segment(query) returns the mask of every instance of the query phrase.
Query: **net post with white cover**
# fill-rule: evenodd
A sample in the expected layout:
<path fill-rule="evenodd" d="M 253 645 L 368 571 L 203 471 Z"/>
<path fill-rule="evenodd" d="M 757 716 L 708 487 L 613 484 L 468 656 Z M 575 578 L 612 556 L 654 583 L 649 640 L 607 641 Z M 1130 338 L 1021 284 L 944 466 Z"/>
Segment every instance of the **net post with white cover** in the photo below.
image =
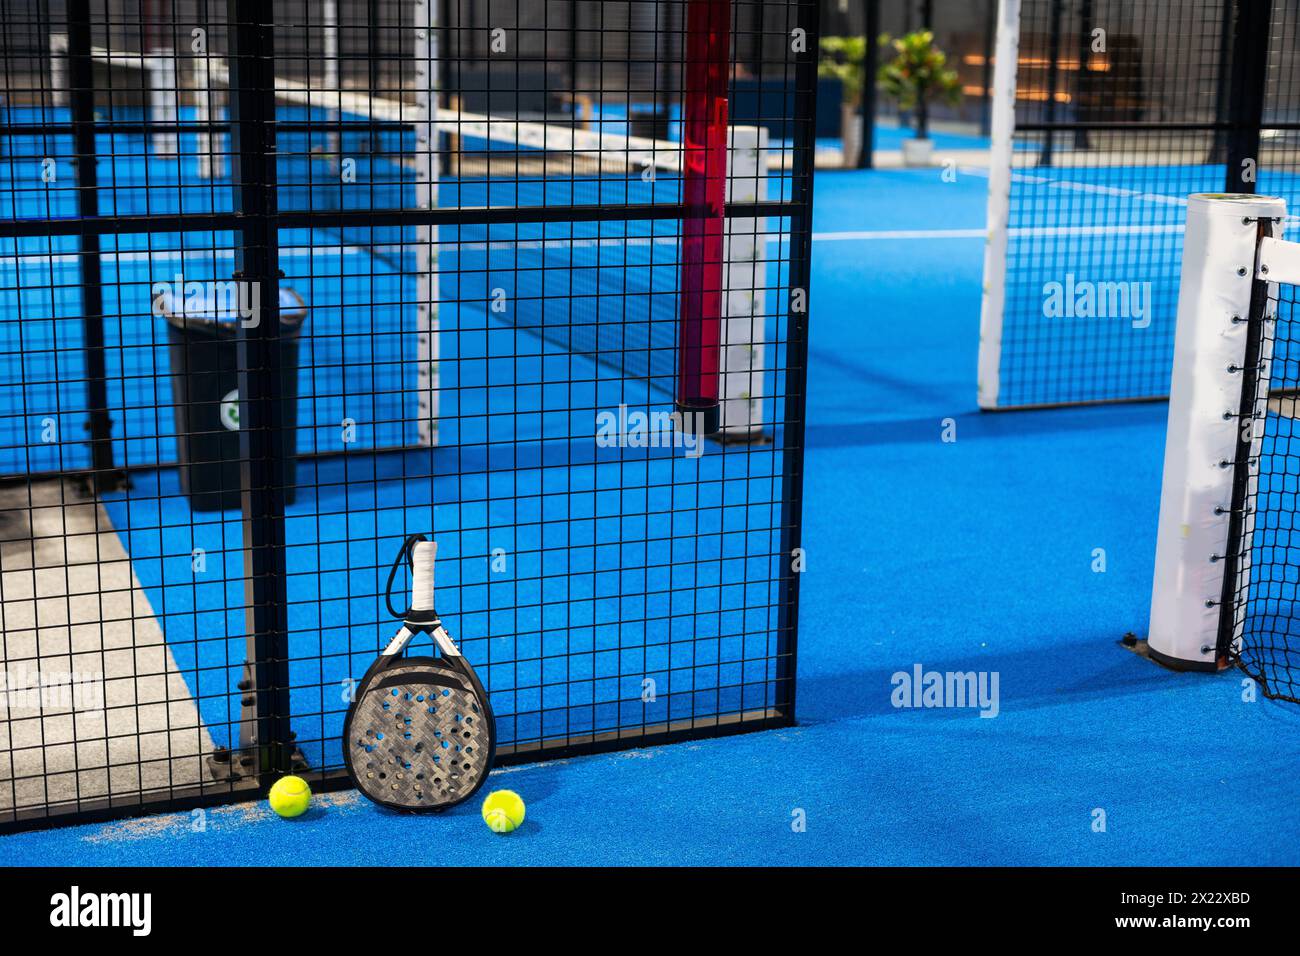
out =
<path fill-rule="evenodd" d="M 724 254 L 724 308 L 722 331 L 720 433 L 725 440 L 747 440 L 762 435 L 763 427 L 766 304 L 765 287 L 768 261 L 765 220 L 753 218 L 729 218 L 726 222 Z M 727 198 L 730 203 L 757 203 L 766 199 L 768 130 L 760 127 L 734 126 L 730 128 Z"/>
<path fill-rule="evenodd" d="M 1282 199 L 1250 195 L 1200 194 L 1188 199 L 1159 520 L 1148 646 L 1154 659 L 1184 670 L 1214 670 L 1224 666 L 1240 634 L 1240 622 L 1233 618 L 1235 597 L 1249 587 L 1251 542 L 1254 525 L 1252 477 L 1256 472 L 1268 399 L 1272 340 L 1261 328 L 1273 319 L 1262 310 L 1257 259 L 1262 237 L 1279 225 L 1286 210 Z"/>

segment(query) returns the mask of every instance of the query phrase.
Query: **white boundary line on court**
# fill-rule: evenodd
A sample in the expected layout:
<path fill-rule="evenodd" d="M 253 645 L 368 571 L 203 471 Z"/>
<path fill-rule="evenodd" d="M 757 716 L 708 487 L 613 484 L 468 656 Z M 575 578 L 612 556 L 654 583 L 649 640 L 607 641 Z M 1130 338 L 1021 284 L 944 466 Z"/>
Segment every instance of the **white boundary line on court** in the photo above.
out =
<path fill-rule="evenodd" d="M 630 236 L 523 240 L 449 241 L 445 243 L 452 252 L 518 249 L 571 249 L 575 246 L 616 248 L 649 245 L 675 249 L 678 241 L 676 236 Z M 979 240 L 987 238 L 987 230 L 982 228 L 915 230 L 853 230 L 814 232 L 813 242 Z M 1178 224 L 1149 224 L 1126 226 L 1096 226 L 1020 227 L 1006 230 L 1009 238 L 1100 235 L 1154 235 L 1183 233 L 1184 227 Z M 213 250 L 163 250 L 101 253 L 102 259 L 120 262 L 172 261 L 189 257 L 228 259 L 235 255 L 232 249 Z M 367 253 L 364 247 L 345 244 L 311 246 L 285 246 L 282 253 L 287 259 L 331 255 L 355 256 Z M 81 257 L 75 253 L 36 252 L 0 255 L 0 267 L 15 267 L 21 263 L 46 262 L 64 265 L 78 263 Z M 764 243 L 783 245 L 789 242 L 789 235 L 772 233 L 758 238 Z M 671 262 L 653 262 L 645 264 L 657 267 L 675 264 Z M 603 265 L 592 262 L 591 267 Z"/>
<path fill-rule="evenodd" d="M 952 229 L 907 230 L 870 230 L 819 232 L 812 234 L 815 242 L 920 240 L 924 241 L 952 239 L 970 240 L 987 238 L 989 232 L 983 228 L 956 228 Z M 1178 224 L 1148 224 L 1125 226 L 1099 226 L 1017 227 L 1006 230 L 1008 238 L 1098 235 L 1150 235 L 1183 233 L 1184 227 Z"/>
<path fill-rule="evenodd" d="M 117 252 L 105 251 L 100 253 L 100 260 L 120 262 L 150 262 L 182 260 L 186 258 L 217 260 L 233 259 L 235 253 L 233 249 L 207 249 L 203 250 L 145 250 L 133 252 Z M 0 266 L 17 268 L 20 263 L 29 265 L 33 262 L 64 265 L 80 263 L 81 257 L 80 253 L 62 253 L 32 252 L 0 255 Z M 294 246 L 281 248 L 281 256 L 285 258 L 300 258 L 326 254 L 343 256 L 363 254 L 364 250 L 356 246 L 339 244 L 328 246 Z"/>

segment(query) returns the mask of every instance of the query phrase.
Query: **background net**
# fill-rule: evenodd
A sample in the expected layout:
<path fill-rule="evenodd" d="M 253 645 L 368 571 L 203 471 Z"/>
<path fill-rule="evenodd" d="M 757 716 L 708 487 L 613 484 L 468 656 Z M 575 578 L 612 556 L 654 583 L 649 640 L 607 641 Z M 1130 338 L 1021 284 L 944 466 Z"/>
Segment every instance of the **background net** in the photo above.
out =
<path fill-rule="evenodd" d="M 1209 0 L 1139 3 L 1098 0 L 1024 0 L 1021 15 L 1006 257 L 985 282 L 1005 282 L 996 405 L 1012 406 L 1158 398 L 1168 394 L 1186 195 L 1198 192 L 1261 192 L 1295 201 L 1300 108 L 1296 5 L 1282 1 L 1259 6 L 1243 20 L 1240 5 Z M 1252 119 L 1250 64 L 1267 60 L 1259 119 Z M 1239 145 L 1257 138 L 1258 146 L 1242 157 Z M 1252 161 L 1244 178 L 1242 159 Z"/>

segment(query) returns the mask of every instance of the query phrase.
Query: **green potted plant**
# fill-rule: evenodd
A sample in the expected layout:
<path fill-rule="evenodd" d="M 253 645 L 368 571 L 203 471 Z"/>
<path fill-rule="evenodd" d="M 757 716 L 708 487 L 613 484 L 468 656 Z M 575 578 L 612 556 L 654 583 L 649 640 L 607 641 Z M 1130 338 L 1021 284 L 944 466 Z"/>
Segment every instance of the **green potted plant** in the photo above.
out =
<path fill-rule="evenodd" d="M 863 128 L 860 113 L 863 95 L 863 78 L 866 43 L 865 37 L 831 36 L 820 38 L 819 78 L 840 80 L 842 88 L 841 111 L 841 138 L 845 166 L 856 166 L 862 146 Z"/>
<path fill-rule="evenodd" d="M 885 35 L 880 38 L 881 43 L 893 50 L 893 59 L 883 64 L 878 72 L 878 85 L 881 91 L 896 100 L 900 108 L 914 113 L 915 137 L 903 142 L 903 157 L 905 165 L 929 165 L 932 161 L 933 145 L 929 137 L 929 109 L 932 102 L 946 102 L 954 105 L 960 100 L 961 88 L 957 73 L 948 67 L 946 54 L 934 45 L 934 34 L 928 30 L 920 30 L 895 38 Z"/>

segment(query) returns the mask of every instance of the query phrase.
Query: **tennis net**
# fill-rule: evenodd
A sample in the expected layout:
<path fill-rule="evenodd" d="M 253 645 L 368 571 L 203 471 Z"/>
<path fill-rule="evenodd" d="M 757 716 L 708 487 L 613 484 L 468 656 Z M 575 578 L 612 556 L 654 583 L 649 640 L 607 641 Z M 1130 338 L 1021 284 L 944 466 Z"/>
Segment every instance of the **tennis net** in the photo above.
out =
<path fill-rule="evenodd" d="M 1187 195 L 1212 191 L 1255 192 L 1299 199 L 1296 157 L 1300 78 L 1298 19 L 1293 3 L 1224 4 L 1218 0 L 1021 0 L 1008 6 L 1020 16 L 1000 24 L 989 207 L 990 242 L 986 255 L 979 380 L 980 407 L 999 408 L 1158 398 L 1168 394 Z"/>
<path fill-rule="evenodd" d="M 1268 291 L 1253 301 L 1249 322 L 1257 341 L 1258 362 L 1248 359 L 1245 404 L 1255 409 L 1251 424 L 1257 440 L 1240 469 L 1241 497 L 1234 507 L 1242 519 L 1227 548 L 1230 575 L 1225 594 L 1223 631 L 1232 659 L 1258 681 L 1268 696 L 1300 703 L 1300 303 L 1300 289 L 1291 282 L 1268 283 Z M 1288 242 L 1295 256 L 1300 247 Z"/>

